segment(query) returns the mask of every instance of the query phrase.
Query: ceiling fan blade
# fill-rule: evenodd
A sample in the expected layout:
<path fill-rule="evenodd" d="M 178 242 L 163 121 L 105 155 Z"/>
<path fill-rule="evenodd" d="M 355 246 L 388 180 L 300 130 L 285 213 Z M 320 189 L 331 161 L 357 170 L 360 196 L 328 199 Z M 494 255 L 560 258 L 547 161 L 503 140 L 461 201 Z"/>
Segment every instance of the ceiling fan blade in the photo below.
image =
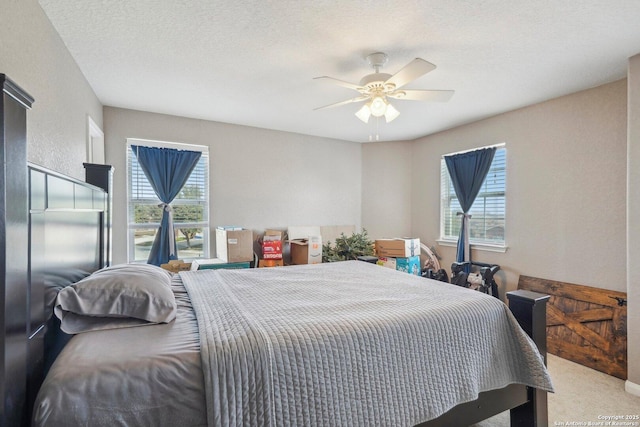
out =
<path fill-rule="evenodd" d="M 388 79 L 384 84 L 393 83 L 397 89 L 405 85 L 423 75 L 435 69 L 435 65 L 420 58 L 416 58 L 403 68 Z"/>
<path fill-rule="evenodd" d="M 344 87 L 358 91 L 360 91 L 363 89 L 361 86 L 348 82 L 330 77 L 326 76 L 321 76 L 319 77 L 315 77 L 314 80 L 325 80 Z"/>
<path fill-rule="evenodd" d="M 455 91 L 451 90 L 397 90 L 392 93 L 387 95 L 392 98 L 403 100 L 415 100 L 426 101 L 445 102 L 449 100 L 453 95 Z"/>
<path fill-rule="evenodd" d="M 345 105 L 351 103 L 364 101 L 369 99 L 369 97 L 367 96 L 360 96 L 343 101 L 331 104 L 321 107 L 316 108 L 313 110 L 318 110 L 336 107 L 343 105 Z"/>

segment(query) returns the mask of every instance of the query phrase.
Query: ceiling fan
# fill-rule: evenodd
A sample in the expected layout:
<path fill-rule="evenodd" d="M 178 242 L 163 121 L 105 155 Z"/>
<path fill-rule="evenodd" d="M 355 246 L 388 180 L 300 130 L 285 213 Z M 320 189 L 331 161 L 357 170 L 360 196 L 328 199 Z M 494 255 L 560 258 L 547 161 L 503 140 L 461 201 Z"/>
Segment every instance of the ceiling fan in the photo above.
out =
<path fill-rule="evenodd" d="M 368 123 L 370 116 L 379 117 L 384 116 L 387 123 L 398 117 L 400 113 L 390 102 L 388 98 L 403 100 L 431 101 L 444 102 L 449 100 L 454 95 L 454 90 L 424 90 L 400 89 L 405 85 L 436 68 L 434 64 L 417 57 L 394 75 L 379 72 L 388 60 L 388 56 L 380 51 L 366 56 L 367 61 L 376 71 L 363 77 L 358 84 L 354 84 L 327 76 L 313 78 L 330 81 L 341 86 L 356 90 L 361 95 L 350 99 L 314 109 L 317 110 L 331 108 L 352 103 L 367 101 L 355 114 L 363 122 Z"/>

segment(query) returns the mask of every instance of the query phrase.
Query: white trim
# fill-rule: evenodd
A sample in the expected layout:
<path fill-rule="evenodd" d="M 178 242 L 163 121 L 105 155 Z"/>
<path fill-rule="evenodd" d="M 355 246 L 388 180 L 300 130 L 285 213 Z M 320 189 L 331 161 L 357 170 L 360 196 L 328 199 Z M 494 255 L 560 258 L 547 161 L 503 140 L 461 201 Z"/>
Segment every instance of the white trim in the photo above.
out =
<path fill-rule="evenodd" d="M 484 243 L 470 243 L 470 248 L 472 249 L 490 252 L 504 253 L 508 250 L 508 246 L 502 245 L 495 245 Z M 457 241 L 453 240 L 449 240 L 437 239 L 436 241 L 439 245 L 443 246 L 452 247 L 457 247 Z"/>
<path fill-rule="evenodd" d="M 625 391 L 630 394 L 637 396 L 640 396 L 640 385 L 639 385 L 628 380 L 626 380 L 625 383 Z"/>
<path fill-rule="evenodd" d="M 184 225 L 195 226 L 190 228 L 202 228 L 210 231 L 203 238 L 203 251 L 206 256 L 210 256 L 211 251 L 210 202 L 210 184 L 209 180 L 210 174 L 210 163 L 208 146 L 165 141 L 151 140 L 136 138 L 126 138 L 126 177 L 127 183 L 126 187 L 127 191 L 127 219 L 129 222 L 131 194 L 130 157 L 131 145 L 138 145 L 147 147 L 162 148 L 167 148 L 202 152 L 206 159 L 205 180 L 204 179 L 206 198 L 206 204 L 204 205 L 206 214 L 206 220 L 201 223 L 185 223 Z M 128 262 L 134 262 L 135 256 L 135 247 L 133 235 L 136 229 L 157 229 L 160 223 L 135 224 L 127 223 L 127 258 Z M 174 232 L 178 227 L 183 225 L 182 223 L 174 224 Z"/>
<path fill-rule="evenodd" d="M 448 204 L 444 201 L 448 198 L 444 196 L 443 191 L 450 181 L 450 177 L 445 179 L 443 175 L 447 169 L 445 158 L 447 156 L 476 151 L 488 148 L 495 148 L 498 150 L 504 150 L 505 156 L 504 196 L 504 233 L 503 240 L 497 243 L 485 242 L 486 243 L 474 242 L 470 242 L 470 248 L 475 249 L 492 252 L 505 253 L 508 248 L 506 244 L 507 231 L 506 227 L 507 211 L 507 201 L 506 199 L 508 182 L 506 178 L 508 157 L 507 154 L 506 143 L 502 142 L 488 146 L 476 148 L 458 152 L 442 155 L 440 161 L 440 217 L 439 221 L 440 229 L 440 237 L 436 241 L 443 246 L 457 247 L 458 240 L 453 236 L 449 236 L 445 235 L 445 224 L 444 220 L 446 215 L 445 208 Z"/>
<path fill-rule="evenodd" d="M 136 138 L 127 138 L 127 148 L 131 145 L 142 145 L 147 147 L 164 148 L 182 149 L 187 150 L 205 152 L 209 153 L 208 146 L 165 141 L 151 140 L 142 139 Z"/>
<path fill-rule="evenodd" d="M 86 158 L 88 163 L 96 163 L 105 164 L 104 136 L 104 133 L 91 117 L 92 116 L 87 116 L 87 154 Z M 97 146 L 100 150 L 99 156 L 94 155 L 94 148 Z"/>
<path fill-rule="evenodd" d="M 490 148 L 501 148 L 506 147 L 506 143 L 504 141 L 503 143 L 493 144 L 495 145 L 483 146 L 479 147 L 461 151 L 454 152 L 442 155 L 441 158 L 448 156 L 467 153 L 467 152 L 471 152 L 485 149 Z"/>

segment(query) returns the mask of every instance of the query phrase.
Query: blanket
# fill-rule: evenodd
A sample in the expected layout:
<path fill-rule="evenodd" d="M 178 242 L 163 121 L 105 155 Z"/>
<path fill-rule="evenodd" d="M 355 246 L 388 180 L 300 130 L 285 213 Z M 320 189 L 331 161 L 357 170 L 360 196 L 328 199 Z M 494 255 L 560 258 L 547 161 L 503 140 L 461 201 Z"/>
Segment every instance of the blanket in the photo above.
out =
<path fill-rule="evenodd" d="M 551 380 L 535 345 L 519 326 L 506 305 L 496 298 L 481 293 L 359 261 L 247 270 L 209 270 L 179 273 L 191 298 L 198 322 L 206 393 L 209 426 L 412 426 L 438 416 L 460 403 L 473 400 L 482 392 L 518 383 L 552 391 Z"/>

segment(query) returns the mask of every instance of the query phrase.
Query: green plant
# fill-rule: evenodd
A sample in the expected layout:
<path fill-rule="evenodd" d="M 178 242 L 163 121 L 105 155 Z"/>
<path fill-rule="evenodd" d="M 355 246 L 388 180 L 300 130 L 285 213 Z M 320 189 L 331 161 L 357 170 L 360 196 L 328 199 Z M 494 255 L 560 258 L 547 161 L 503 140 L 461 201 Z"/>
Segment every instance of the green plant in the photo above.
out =
<path fill-rule="evenodd" d="M 340 237 L 336 238 L 334 247 L 330 241 L 323 245 L 323 262 L 329 262 L 351 260 L 355 260 L 359 256 L 374 255 L 374 243 L 369 238 L 366 230 L 363 228 L 361 233 L 354 233 L 350 236 L 346 236 L 343 232 Z"/>

